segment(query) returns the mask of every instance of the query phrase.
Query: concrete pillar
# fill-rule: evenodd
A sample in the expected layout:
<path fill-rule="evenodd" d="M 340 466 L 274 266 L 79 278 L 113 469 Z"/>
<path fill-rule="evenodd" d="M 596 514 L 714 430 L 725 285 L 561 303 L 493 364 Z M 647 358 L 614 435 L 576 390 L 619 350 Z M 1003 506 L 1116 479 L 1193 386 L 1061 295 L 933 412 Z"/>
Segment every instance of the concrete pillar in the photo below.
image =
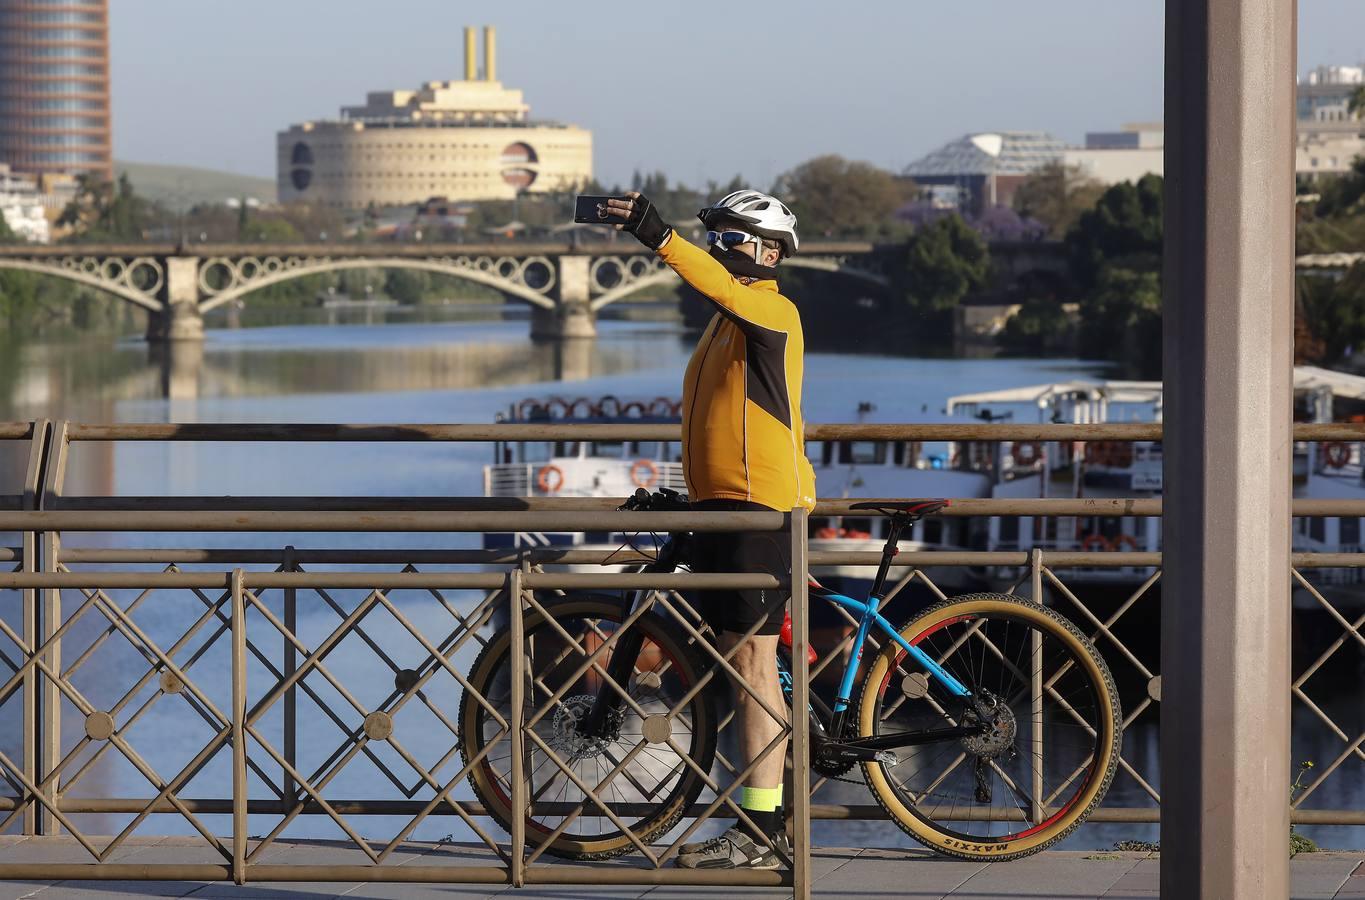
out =
<path fill-rule="evenodd" d="M 1161 897 L 1270 898 L 1288 896 L 1290 529 L 1296 0 L 1166 0 L 1164 395 L 1164 569 L 1162 594 L 1161 821 Z"/>
<path fill-rule="evenodd" d="M 149 342 L 172 340 L 203 340 L 204 334 L 203 321 L 199 308 L 199 258 L 174 256 L 165 258 L 165 282 L 158 297 L 166 306 L 160 313 L 153 313 L 149 319 L 147 337 Z"/>
<path fill-rule="evenodd" d="M 563 255 L 558 258 L 555 290 L 556 308 L 551 310 L 533 306 L 531 332 L 532 339 L 583 339 L 596 337 L 595 314 L 590 307 L 590 258 L 586 256 Z"/>

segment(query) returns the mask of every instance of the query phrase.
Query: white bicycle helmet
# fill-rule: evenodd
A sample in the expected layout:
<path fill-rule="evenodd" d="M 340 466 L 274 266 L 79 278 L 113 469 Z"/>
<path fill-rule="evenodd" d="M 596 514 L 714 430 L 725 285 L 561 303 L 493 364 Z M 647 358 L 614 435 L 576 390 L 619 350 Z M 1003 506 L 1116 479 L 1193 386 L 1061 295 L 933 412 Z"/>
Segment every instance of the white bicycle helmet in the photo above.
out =
<path fill-rule="evenodd" d="M 773 196 L 752 190 L 745 189 L 734 192 L 700 211 L 698 217 L 709 230 L 719 223 L 730 221 L 742 223 L 759 236 L 775 241 L 782 247 L 782 257 L 790 257 L 796 253 L 799 245 L 796 229 L 796 217 L 783 203 Z"/>

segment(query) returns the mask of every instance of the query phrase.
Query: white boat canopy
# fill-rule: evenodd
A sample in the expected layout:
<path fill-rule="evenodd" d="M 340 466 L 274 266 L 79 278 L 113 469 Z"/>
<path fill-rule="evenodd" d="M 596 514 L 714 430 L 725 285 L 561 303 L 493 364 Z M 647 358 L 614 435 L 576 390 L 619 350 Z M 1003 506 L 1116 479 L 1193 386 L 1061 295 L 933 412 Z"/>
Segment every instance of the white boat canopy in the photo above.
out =
<path fill-rule="evenodd" d="M 1011 403 L 1032 405 L 1043 408 L 1063 399 L 1139 404 L 1160 404 L 1163 384 L 1157 381 L 1134 381 L 1079 379 L 1075 380 L 954 396 L 947 399 L 946 412 L 952 414 L 959 406 L 967 406 Z M 1308 366 L 1297 366 L 1294 370 L 1294 391 L 1308 393 L 1329 393 L 1336 397 L 1365 399 L 1365 377 Z"/>

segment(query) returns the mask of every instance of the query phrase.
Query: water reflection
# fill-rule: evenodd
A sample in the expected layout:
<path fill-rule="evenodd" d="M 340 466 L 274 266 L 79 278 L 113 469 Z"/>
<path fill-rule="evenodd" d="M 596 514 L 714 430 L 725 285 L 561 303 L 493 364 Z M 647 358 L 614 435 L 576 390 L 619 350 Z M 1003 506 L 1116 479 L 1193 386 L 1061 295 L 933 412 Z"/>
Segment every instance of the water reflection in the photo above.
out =
<path fill-rule="evenodd" d="M 23 420 L 42 417 L 111 422 L 118 402 L 140 400 L 194 401 L 200 398 L 472 389 L 543 382 L 576 381 L 654 367 L 678 358 L 676 327 L 625 323 L 603 323 L 601 339 L 562 343 L 529 341 L 522 323 L 440 320 L 418 323 L 320 328 L 298 325 L 273 328 L 209 331 L 206 341 L 149 344 L 137 339 L 88 338 L 17 342 L 4 349 L 5 364 L 0 365 L 0 419 Z M 642 333 L 669 333 L 674 350 L 660 358 L 658 347 L 632 339 Z M 193 402 L 175 407 L 177 412 L 193 413 Z"/>

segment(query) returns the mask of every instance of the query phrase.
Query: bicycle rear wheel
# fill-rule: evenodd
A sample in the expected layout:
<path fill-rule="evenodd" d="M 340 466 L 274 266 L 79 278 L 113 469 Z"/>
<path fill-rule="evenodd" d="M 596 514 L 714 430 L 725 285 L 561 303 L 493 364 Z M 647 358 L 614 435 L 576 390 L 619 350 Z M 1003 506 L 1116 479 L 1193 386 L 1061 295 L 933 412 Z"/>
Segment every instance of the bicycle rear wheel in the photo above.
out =
<path fill-rule="evenodd" d="M 692 691 L 704 670 L 683 629 L 650 612 L 631 625 L 643 632 L 643 643 L 628 684 L 621 686 L 630 697 L 609 720 L 609 734 L 598 739 L 584 735 L 575 725 L 587 715 L 606 679 L 595 669 L 579 672 L 588 658 L 621 629 L 625 611 L 619 597 L 587 595 L 545 603 L 547 614 L 527 610 L 524 621 L 527 678 L 524 723 L 539 717 L 531 728 L 545 746 L 526 736 L 523 749 L 529 807 L 524 812 L 528 844 L 534 847 L 552 836 L 545 852 L 573 860 L 606 859 L 634 849 L 630 834 L 645 844 L 671 830 L 699 795 L 714 759 L 717 723 L 711 690 Z M 508 830 L 515 814 L 511 807 L 512 755 L 507 730 L 499 721 L 511 722 L 511 634 L 503 631 L 483 649 L 472 668 L 460 711 L 461 751 L 466 764 L 490 748 L 470 774 L 471 785 L 490 815 Z M 609 669 L 611 650 L 597 657 L 603 671 Z M 600 806 L 573 778 L 597 795 Z M 619 819 L 619 824 L 603 811 L 603 804 Z"/>
<path fill-rule="evenodd" d="M 980 734 L 895 750 L 896 759 L 863 763 L 864 775 L 875 797 L 902 829 L 928 847 L 946 855 L 969 859 L 1009 860 L 1035 853 L 1063 839 L 1099 805 L 1117 769 L 1121 742 L 1121 714 L 1112 675 L 1094 647 L 1072 623 L 1048 608 L 1004 594 L 977 594 L 954 598 L 929 608 L 899 629 L 902 637 L 937 662 L 970 690 L 979 703 L 967 711 L 893 641 L 877 655 L 864 681 L 857 712 L 858 734 L 864 736 L 931 730 L 983 721 L 991 726 Z"/>

